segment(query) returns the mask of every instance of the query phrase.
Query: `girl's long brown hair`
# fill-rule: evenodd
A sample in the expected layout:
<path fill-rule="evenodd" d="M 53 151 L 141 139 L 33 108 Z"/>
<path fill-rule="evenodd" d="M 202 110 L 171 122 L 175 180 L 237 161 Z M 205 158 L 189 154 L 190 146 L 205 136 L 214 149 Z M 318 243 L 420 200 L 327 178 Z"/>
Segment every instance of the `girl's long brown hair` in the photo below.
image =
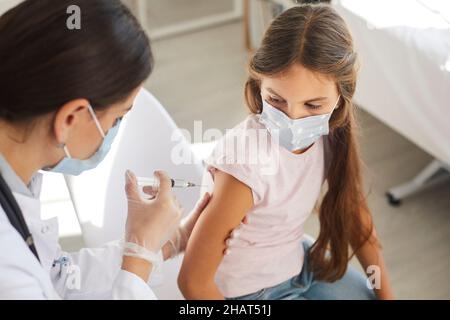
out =
<path fill-rule="evenodd" d="M 249 66 L 250 76 L 246 84 L 246 101 L 252 113 L 259 114 L 262 110 L 260 80 L 261 76 L 273 76 L 281 73 L 294 64 L 300 64 L 310 70 L 327 76 L 335 81 L 341 97 L 340 108 L 336 109 L 330 122 L 329 146 L 332 156 L 327 174 L 328 189 L 319 207 L 320 233 L 309 253 L 310 262 L 317 279 L 333 282 L 343 277 L 347 269 L 348 260 L 371 238 L 373 230 L 372 222 L 363 191 L 361 172 L 361 163 L 356 136 L 355 110 L 352 100 L 355 92 L 358 67 L 357 62 L 357 55 L 354 49 L 352 37 L 343 19 L 328 5 L 301 5 L 288 10 L 275 19 L 267 31 L 261 46 L 254 55 Z M 353 253 L 348 250 L 351 245 Z"/>

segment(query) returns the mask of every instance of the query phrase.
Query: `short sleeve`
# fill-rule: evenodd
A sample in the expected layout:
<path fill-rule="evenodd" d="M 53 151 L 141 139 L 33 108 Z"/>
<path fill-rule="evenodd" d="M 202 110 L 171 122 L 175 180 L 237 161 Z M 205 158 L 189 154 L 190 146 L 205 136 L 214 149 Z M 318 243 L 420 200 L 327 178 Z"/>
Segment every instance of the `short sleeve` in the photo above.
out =
<path fill-rule="evenodd" d="M 261 173 L 260 166 L 256 163 L 252 163 L 251 159 L 248 156 L 248 150 L 236 151 L 240 148 L 228 148 L 229 144 L 226 143 L 230 141 L 230 136 L 227 136 L 218 143 L 213 153 L 209 158 L 205 160 L 207 169 L 213 180 L 216 171 L 219 170 L 232 176 L 247 186 L 252 190 L 254 205 L 256 205 L 264 198 L 265 188 L 264 177 Z"/>

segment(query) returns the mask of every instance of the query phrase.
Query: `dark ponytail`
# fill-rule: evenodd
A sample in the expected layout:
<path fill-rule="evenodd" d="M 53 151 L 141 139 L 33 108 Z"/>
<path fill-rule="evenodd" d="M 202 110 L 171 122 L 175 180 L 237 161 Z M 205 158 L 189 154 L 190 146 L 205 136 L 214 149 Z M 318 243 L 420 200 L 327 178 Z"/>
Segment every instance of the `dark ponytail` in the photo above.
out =
<path fill-rule="evenodd" d="M 59 107 L 74 99 L 85 98 L 97 109 L 106 108 L 129 97 L 133 90 L 143 83 L 151 73 L 153 68 L 153 58 L 148 37 L 130 11 L 118 0 L 27 0 L 0 17 L 0 118 L 10 122 L 28 121 L 45 114 L 57 111 Z M 70 5 L 77 5 L 81 11 L 81 30 L 69 30 L 67 23 L 69 16 L 67 10 Z"/>

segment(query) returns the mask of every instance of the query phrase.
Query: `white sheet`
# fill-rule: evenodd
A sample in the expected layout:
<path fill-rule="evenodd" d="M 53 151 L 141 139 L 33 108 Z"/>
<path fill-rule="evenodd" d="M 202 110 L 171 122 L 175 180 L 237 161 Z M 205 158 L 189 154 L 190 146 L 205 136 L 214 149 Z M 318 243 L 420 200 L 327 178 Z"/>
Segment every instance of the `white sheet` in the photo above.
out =
<path fill-rule="evenodd" d="M 367 111 L 403 135 L 436 158 L 450 164 L 450 8 L 450 0 L 341 0 L 336 3 L 336 7 L 346 20 L 354 36 L 361 63 L 361 71 L 355 100 Z"/>

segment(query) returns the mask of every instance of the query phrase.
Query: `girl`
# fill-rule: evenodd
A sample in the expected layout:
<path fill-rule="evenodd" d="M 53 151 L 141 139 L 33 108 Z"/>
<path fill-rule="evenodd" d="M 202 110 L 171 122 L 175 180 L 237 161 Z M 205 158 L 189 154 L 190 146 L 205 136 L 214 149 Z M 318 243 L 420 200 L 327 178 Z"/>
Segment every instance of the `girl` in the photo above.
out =
<path fill-rule="evenodd" d="M 302 5 L 286 11 L 275 20 L 267 31 L 262 44 L 250 62 L 250 77 L 246 85 L 246 100 L 252 114 L 223 139 L 211 158 L 207 161 L 214 183 L 213 195 L 210 203 L 195 228 L 189 243 L 179 277 L 179 286 L 187 299 L 355 299 L 392 298 L 392 294 L 380 248 L 363 191 L 352 98 L 355 92 L 357 71 L 357 55 L 354 50 L 352 38 L 342 18 L 329 5 Z M 234 138 L 242 137 L 252 130 L 263 130 L 270 134 L 269 147 L 276 151 L 276 173 L 263 172 L 262 165 L 245 160 L 232 152 L 233 148 L 223 147 Z M 325 180 L 329 186 L 319 206 L 320 234 L 314 243 L 304 240 L 303 225 L 313 210 Z M 376 287 L 372 290 L 363 276 L 346 265 L 355 254 L 364 269 L 374 273 Z M 229 244 L 229 253 L 223 257 L 224 239 L 233 230 L 238 234 Z M 246 156 L 253 145 L 248 143 L 245 147 Z M 259 148 L 256 156 L 264 156 Z"/>

